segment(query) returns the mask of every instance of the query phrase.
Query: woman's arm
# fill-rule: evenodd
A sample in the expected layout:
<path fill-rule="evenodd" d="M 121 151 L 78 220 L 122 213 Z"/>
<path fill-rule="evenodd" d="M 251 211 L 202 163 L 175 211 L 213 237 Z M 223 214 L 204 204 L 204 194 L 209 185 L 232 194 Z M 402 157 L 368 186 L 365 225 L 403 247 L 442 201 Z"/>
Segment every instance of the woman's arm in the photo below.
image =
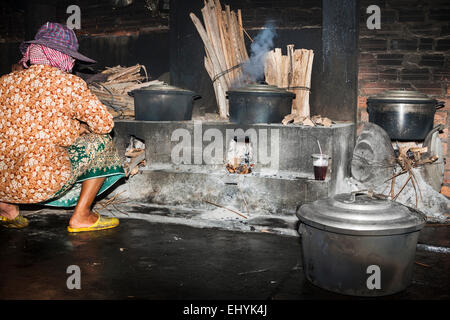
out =
<path fill-rule="evenodd" d="M 75 118 L 88 124 L 90 132 L 101 134 L 106 134 L 110 132 L 114 126 L 113 116 L 108 111 L 106 107 L 101 102 L 89 89 L 83 80 L 75 76 L 73 76 L 74 89 L 72 93 L 74 114 Z"/>

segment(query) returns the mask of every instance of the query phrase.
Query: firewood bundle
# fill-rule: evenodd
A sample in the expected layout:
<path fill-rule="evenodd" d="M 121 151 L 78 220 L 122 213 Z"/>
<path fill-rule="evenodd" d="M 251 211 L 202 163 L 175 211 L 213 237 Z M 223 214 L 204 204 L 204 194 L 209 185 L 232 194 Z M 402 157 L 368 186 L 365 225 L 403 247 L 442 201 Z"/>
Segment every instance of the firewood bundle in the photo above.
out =
<path fill-rule="evenodd" d="M 253 164 L 250 165 L 246 164 L 232 165 L 234 164 L 227 163 L 226 166 L 226 168 L 229 173 L 244 174 L 248 174 L 252 172 Z"/>
<path fill-rule="evenodd" d="M 130 118 L 134 118 L 134 98 L 127 94 L 133 90 L 148 86 L 162 83 L 161 81 L 157 80 L 146 82 L 147 78 L 145 66 L 137 64 L 137 65 L 130 67 L 114 66 L 116 67 L 107 68 L 100 73 L 90 78 L 88 82 L 91 92 L 95 94 L 99 99 L 103 103 L 108 107 L 108 109 L 114 117 Z M 141 74 L 141 70 L 145 71 L 145 76 Z"/>
<path fill-rule="evenodd" d="M 323 117 L 320 115 L 316 115 L 312 117 L 306 116 L 300 116 L 292 113 L 288 115 L 282 120 L 282 124 L 286 125 L 287 124 L 292 122 L 295 124 L 299 124 L 312 127 L 315 126 L 320 126 L 331 127 L 331 126 L 334 122 L 328 118 L 327 117 Z"/>
<path fill-rule="evenodd" d="M 416 196 L 416 208 L 418 204 L 418 199 L 417 194 L 419 193 L 421 199 L 422 197 L 418 182 L 416 178 L 412 169 L 428 164 L 431 164 L 437 161 L 439 157 L 435 155 L 430 155 L 428 151 L 428 147 L 421 147 L 415 146 L 415 143 L 405 143 L 402 147 L 398 147 L 396 159 L 401 168 L 400 172 L 396 173 L 391 179 L 391 184 L 390 195 L 392 200 L 396 200 L 410 180 L 413 186 Z M 398 192 L 395 195 L 394 187 L 396 178 L 404 174 L 408 174 L 408 177 Z"/>
<path fill-rule="evenodd" d="M 116 83 L 120 83 L 136 81 L 142 81 L 148 78 L 146 75 L 144 77 L 140 72 L 142 68 L 146 74 L 145 66 L 137 64 L 135 66 L 129 67 L 116 66 L 114 67 L 107 67 L 104 71 L 100 72 L 108 77 L 106 82 L 111 84 Z"/>
<path fill-rule="evenodd" d="M 204 60 L 205 67 L 213 83 L 217 102 L 219 109 L 219 114 L 221 118 L 227 119 L 229 114 L 228 102 L 226 98 L 226 92 L 233 82 L 242 76 L 242 70 L 238 67 L 249 58 L 245 45 L 244 38 L 244 32 L 242 24 L 242 17 L 240 9 L 235 12 L 230 10 L 230 6 L 226 5 L 224 11 L 219 0 L 205 0 L 205 5 L 201 10 L 204 23 L 204 27 L 195 14 L 191 13 L 190 16 L 204 44 L 206 53 Z"/>
<path fill-rule="evenodd" d="M 138 173 L 139 167 L 146 166 L 145 153 L 145 143 L 133 136 L 130 138 L 130 142 L 126 150 L 125 154 L 126 160 L 123 165 L 126 177 L 131 177 Z"/>
<path fill-rule="evenodd" d="M 268 84 L 287 89 L 287 90 L 296 94 L 296 97 L 293 101 L 290 118 L 301 117 L 305 118 L 310 116 L 310 110 L 309 101 L 311 82 L 311 76 L 314 54 L 313 50 L 299 49 L 294 49 L 294 45 L 287 45 L 287 55 L 282 55 L 281 48 L 277 48 L 267 53 L 265 63 L 265 79 Z"/>

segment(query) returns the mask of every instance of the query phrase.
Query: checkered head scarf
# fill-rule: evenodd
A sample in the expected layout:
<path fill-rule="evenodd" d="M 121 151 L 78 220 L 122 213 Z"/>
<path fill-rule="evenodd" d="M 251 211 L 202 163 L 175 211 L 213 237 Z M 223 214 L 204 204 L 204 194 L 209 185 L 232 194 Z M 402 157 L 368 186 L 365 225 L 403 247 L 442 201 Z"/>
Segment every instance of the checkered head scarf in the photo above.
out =
<path fill-rule="evenodd" d="M 27 62 L 30 61 L 31 65 L 35 64 L 48 65 L 59 69 L 65 72 L 71 72 L 75 63 L 75 59 L 70 56 L 65 54 L 61 52 L 39 44 L 30 44 L 27 48 L 22 58 L 19 62 L 26 68 L 28 68 Z"/>

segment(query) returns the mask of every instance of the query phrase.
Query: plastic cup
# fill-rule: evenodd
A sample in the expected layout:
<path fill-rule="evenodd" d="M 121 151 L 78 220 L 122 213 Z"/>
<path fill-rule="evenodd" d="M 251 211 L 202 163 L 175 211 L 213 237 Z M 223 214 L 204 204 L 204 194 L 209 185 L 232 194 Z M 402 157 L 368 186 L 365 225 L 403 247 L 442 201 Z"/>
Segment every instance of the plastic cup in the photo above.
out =
<path fill-rule="evenodd" d="M 314 172 L 315 180 L 325 180 L 328 166 L 328 159 L 329 159 L 328 155 L 324 154 L 314 154 L 312 155 L 313 159 Z"/>

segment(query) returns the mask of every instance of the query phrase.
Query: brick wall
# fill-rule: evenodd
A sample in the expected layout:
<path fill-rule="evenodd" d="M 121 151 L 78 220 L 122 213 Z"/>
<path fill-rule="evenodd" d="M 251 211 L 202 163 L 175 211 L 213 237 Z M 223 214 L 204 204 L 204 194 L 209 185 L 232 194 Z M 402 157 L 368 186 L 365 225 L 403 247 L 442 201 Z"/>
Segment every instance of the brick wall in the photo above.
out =
<path fill-rule="evenodd" d="M 63 1 L 58 1 L 58 13 L 63 22 L 68 16 L 65 12 L 68 5 L 78 4 L 82 12 L 81 25 L 81 29 L 76 33 L 81 34 L 85 34 L 93 36 L 100 35 L 121 35 L 139 32 L 150 32 L 160 30 L 168 30 L 169 25 L 167 13 L 162 13 L 157 10 L 151 10 L 146 0 L 134 0 L 133 4 L 125 7 L 114 7 L 111 0 L 99 0 L 95 1 L 85 0 L 65 0 Z"/>
<path fill-rule="evenodd" d="M 435 124 L 441 123 L 448 126 L 440 136 L 442 140 L 446 159 L 444 183 L 440 192 L 450 197 L 450 161 L 448 145 L 449 141 L 449 129 L 450 91 L 449 86 L 450 64 L 450 2 L 441 0 L 369 0 L 361 0 L 359 72 L 359 92 L 357 116 L 359 122 L 369 121 L 366 109 L 366 101 L 368 96 L 382 92 L 388 89 L 414 89 L 446 102 L 446 107 L 436 111 Z M 370 5 L 378 5 L 381 10 L 381 29 L 375 30 L 368 30 L 366 23 L 368 16 L 365 9 Z"/>
<path fill-rule="evenodd" d="M 66 12 L 68 5 L 78 5 L 81 10 L 81 30 L 77 30 L 77 34 L 95 35 L 120 35 L 134 33 L 141 31 L 147 32 L 161 29 L 165 30 L 169 28 L 168 14 L 164 7 L 163 2 L 169 3 L 169 0 L 160 0 L 159 12 L 149 10 L 149 3 L 156 1 L 136 0 L 131 5 L 124 7 L 114 7 L 111 0 L 99 0 L 95 1 L 87 0 L 40 0 L 36 2 L 47 2 L 54 3 L 56 7 L 56 16 L 42 18 L 48 20 L 64 23 L 69 16 Z M 307 27 L 320 27 L 322 20 L 322 0 L 225 0 L 221 0 L 222 5 L 230 5 L 233 10 L 240 8 L 242 12 L 244 25 L 248 30 L 257 29 L 263 26 L 267 19 L 273 20 L 278 28 L 297 29 Z M 25 12 L 30 5 L 31 0 L 22 1 L 17 3 L 13 0 L 6 0 L 7 5 L 0 7 L 0 42 L 14 42 L 23 41 L 25 34 Z"/>
<path fill-rule="evenodd" d="M 47 16 L 41 17 L 40 25 L 48 21 L 60 22 L 65 24 L 70 14 L 66 13 L 67 7 L 71 5 L 79 5 L 81 12 L 81 29 L 76 31 L 77 35 L 88 35 L 92 36 L 103 35 L 120 35 L 163 30 L 168 30 L 169 25 L 168 18 L 168 13 L 164 10 L 162 2 L 158 10 L 150 10 L 148 3 L 152 1 L 138 0 L 134 0 L 133 4 L 125 7 L 114 7 L 111 0 L 99 0 L 95 1 L 85 0 L 64 0 L 52 1 L 40 0 L 36 3 L 53 3 L 55 11 L 49 11 Z M 30 0 L 15 3 L 11 0 L 7 0 L 8 4 L 0 7 L 0 42 L 16 42 L 23 41 L 26 36 L 26 30 L 25 17 L 28 11 L 33 9 L 37 4 Z"/>
<path fill-rule="evenodd" d="M 222 5 L 229 4 L 232 10 L 241 9 L 244 27 L 248 30 L 257 29 L 264 25 L 265 21 L 268 19 L 272 20 L 278 29 L 299 29 L 307 27 L 320 27 L 322 23 L 322 0 L 279 0 L 275 1 L 271 0 L 221 0 Z"/>

